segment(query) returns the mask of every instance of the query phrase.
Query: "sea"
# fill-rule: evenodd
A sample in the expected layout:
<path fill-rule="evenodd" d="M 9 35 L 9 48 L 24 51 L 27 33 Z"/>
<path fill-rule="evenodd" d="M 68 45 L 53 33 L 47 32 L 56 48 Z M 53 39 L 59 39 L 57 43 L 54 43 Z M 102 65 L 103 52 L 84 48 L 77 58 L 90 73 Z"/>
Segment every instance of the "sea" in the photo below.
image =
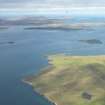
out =
<path fill-rule="evenodd" d="M 44 67 L 48 66 L 48 62 L 47 58 L 49 55 L 60 54 L 65 54 L 73 56 L 74 55 L 80 55 L 84 56 L 91 55 L 105 55 L 105 27 L 103 26 L 92 28 L 91 29 L 77 30 L 61 31 L 63 30 L 24 30 L 24 26 L 12 26 L 7 29 L 1 30 L 0 31 L 0 105 L 51 105 L 51 103 L 33 90 L 32 87 L 22 82 L 22 79 L 27 77 L 27 76 L 39 73 Z M 80 22 L 84 21 L 88 22 L 92 21 L 97 22 L 103 22 L 105 21 L 105 17 L 101 16 L 79 16 L 74 18 L 68 17 L 68 23 L 69 22 Z M 100 44 L 96 43 L 93 43 L 95 44 L 82 42 L 79 40 L 90 40 L 93 39 L 99 40 L 103 43 Z"/>

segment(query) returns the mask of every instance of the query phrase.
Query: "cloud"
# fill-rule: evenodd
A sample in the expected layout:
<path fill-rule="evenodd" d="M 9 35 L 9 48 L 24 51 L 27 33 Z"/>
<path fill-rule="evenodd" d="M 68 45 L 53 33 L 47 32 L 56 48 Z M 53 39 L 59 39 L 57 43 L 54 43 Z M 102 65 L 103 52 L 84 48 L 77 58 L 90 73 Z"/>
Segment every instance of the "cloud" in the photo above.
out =
<path fill-rule="evenodd" d="M 46 9 L 51 10 L 63 10 L 61 9 L 66 10 L 64 9 L 71 10 L 69 9 L 73 10 L 71 9 L 76 8 L 77 11 L 80 8 L 84 9 L 85 7 L 85 10 L 88 10 L 88 8 L 92 9 L 92 7 L 95 8 L 95 11 L 97 7 L 99 11 L 100 10 L 102 10 L 99 8 L 104 8 L 105 6 L 105 0 L 0 0 L 0 10 L 7 10 L 5 11 L 9 10 L 7 11 L 11 10 L 9 11 L 14 10 L 20 10 L 18 11 L 22 10 L 20 11 L 24 10 L 22 11 L 29 10 L 34 10 L 32 11 L 36 10 L 34 11 L 38 10 L 36 11 L 48 10 Z"/>
<path fill-rule="evenodd" d="M 85 6 L 91 5 L 89 6 L 94 5 L 94 6 L 97 5 L 101 5 L 99 6 L 104 5 L 105 5 L 105 0 L 0 0 L 0 4 L 13 4 L 17 3 L 20 4 L 32 3 L 37 4 L 41 4 L 46 5 L 44 4 L 49 4 L 49 5 L 53 3 L 55 5 L 73 5 L 76 6 L 74 5 L 78 6 L 76 5 Z"/>

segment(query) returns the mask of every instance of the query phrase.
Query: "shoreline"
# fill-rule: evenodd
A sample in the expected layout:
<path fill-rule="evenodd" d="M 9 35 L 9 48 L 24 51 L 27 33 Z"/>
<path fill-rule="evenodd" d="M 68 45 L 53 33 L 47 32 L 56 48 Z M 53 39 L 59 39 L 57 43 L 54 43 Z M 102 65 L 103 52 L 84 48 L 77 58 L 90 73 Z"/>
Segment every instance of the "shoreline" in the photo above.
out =
<path fill-rule="evenodd" d="M 57 105 L 57 103 L 53 101 L 48 97 L 44 95 L 37 91 L 38 90 L 33 89 L 32 83 L 26 80 L 22 79 L 22 82 L 30 86 L 31 86 L 34 91 L 35 92 L 45 99 L 47 101 L 51 103 L 51 105 Z"/>
<path fill-rule="evenodd" d="M 54 98 L 53 99 L 51 95 L 51 100 L 50 97 L 49 92 L 58 92 L 58 95 L 59 95 L 60 91 L 53 90 L 56 85 L 59 86 L 56 88 L 61 89 L 62 89 L 62 93 L 66 88 L 66 92 L 67 90 L 68 92 L 68 87 L 65 86 L 68 86 L 72 89 L 70 90 L 69 88 L 69 91 L 70 92 L 72 91 L 73 86 L 75 88 L 75 90 L 73 90 L 73 92 L 77 89 L 79 88 L 82 90 L 78 91 L 81 92 L 79 93 L 75 93 L 76 97 L 77 96 L 78 94 L 80 100 L 82 99 L 81 103 L 82 102 L 84 102 L 84 100 L 88 100 L 81 96 L 81 94 L 79 94 L 82 93 L 86 92 L 83 90 L 86 88 L 88 88 L 84 86 L 84 89 L 82 89 L 82 87 L 84 84 L 91 84 L 91 81 L 93 81 L 94 76 L 93 73 L 96 75 L 95 81 L 96 80 L 98 76 L 98 78 L 104 80 L 101 77 L 103 76 L 105 72 L 103 71 L 105 66 L 103 65 L 105 65 L 104 60 L 105 62 L 105 55 L 89 56 L 91 55 L 85 56 L 71 56 L 63 54 L 58 54 L 60 55 L 52 55 L 48 56 L 48 66 L 44 67 L 44 69 L 41 69 L 38 74 L 28 76 L 23 78 L 23 83 L 27 84 L 32 87 L 32 90 L 45 99 L 49 102 L 49 105 L 51 102 L 51 105 L 58 105 L 60 103 L 62 105 L 64 105 L 63 104 L 62 100 L 56 100 L 56 97 L 58 97 L 62 99 L 63 95 L 61 98 L 60 96 L 53 95 Z M 71 82 L 67 82 L 68 80 L 72 80 L 72 76 L 75 76 L 78 75 L 80 76 L 77 79 L 73 80 L 73 82 L 74 83 L 77 82 L 80 83 L 82 85 L 80 86 L 78 86 L 77 85 L 77 83 L 74 85 L 72 85 Z M 69 94 L 69 96 L 68 95 L 67 93 L 64 93 L 66 97 L 67 96 L 68 98 L 70 96 L 70 98 L 69 100 L 65 98 L 64 103 L 68 102 L 72 102 L 72 96 L 72 94 L 70 93 Z M 93 94 L 97 92 L 98 92 L 99 95 L 101 94 L 103 94 L 97 91 L 94 92 L 91 87 L 91 86 L 95 89 L 97 89 L 97 87 L 95 87 L 92 85 L 88 85 L 88 86 L 93 93 L 90 94 Z M 50 88 L 50 90 L 47 90 L 47 93 L 49 94 L 44 94 L 42 93 L 46 90 L 43 90 L 43 88 L 45 84 L 47 88 Z M 63 83 L 59 77 L 60 76 L 61 76 L 66 79 L 63 79 Z M 73 101 L 73 103 L 76 103 L 77 105 L 79 104 L 75 101 Z M 72 72 L 72 69 L 76 70 L 74 71 L 76 72 Z M 75 66 L 77 66 L 77 69 L 75 69 Z M 88 78 L 92 79 L 92 80 L 86 79 Z M 81 75 L 82 77 L 83 78 L 79 78 Z M 45 81 L 50 81 L 46 83 Z M 99 84 L 95 84 L 98 86 L 99 86 Z M 79 68 L 83 67 L 82 68 L 82 69 Z M 97 68 L 97 70 L 94 69 Z M 52 82 L 53 84 L 53 85 L 51 84 Z M 75 87 L 77 86 L 77 87 L 78 88 L 76 88 Z M 100 97 L 104 97 L 102 96 L 100 96 Z M 53 101 L 54 99 L 55 101 L 55 102 Z M 40 81 L 37 80 L 39 79 Z M 55 81 L 56 78 L 56 83 Z M 36 84 L 35 86 L 33 85 Z M 51 87 L 48 86 L 50 85 Z M 41 88 L 42 90 L 39 89 Z M 68 70 L 69 68 L 69 72 Z M 65 73 L 64 71 L 65 69 Z M 78 69 L 78 73 L 77 71 Z M 87 89 L 86 91 L 88 91 Z M 76 98 L 75 96 L 75 100 Z M 46 79 L 43 79 L 44 78 Z M 102 84 L 103 86 L 103 83 Z M 97 96 L 98 98 L 98 95 Z"/>

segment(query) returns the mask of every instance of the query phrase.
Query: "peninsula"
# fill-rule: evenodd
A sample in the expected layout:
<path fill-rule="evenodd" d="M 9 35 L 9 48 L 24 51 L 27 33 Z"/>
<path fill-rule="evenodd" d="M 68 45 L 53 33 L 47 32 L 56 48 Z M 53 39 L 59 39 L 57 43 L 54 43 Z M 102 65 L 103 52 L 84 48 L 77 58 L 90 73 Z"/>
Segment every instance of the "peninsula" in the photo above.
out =
<path fill-rule="evenodd" d="M 48 59 L 50 65 L 51 66 L 44 70 L 35 76 L 31 76 L 27 77 L 24 81 L 32 86 L 34 90 L 54 103 L 54 104 L 59 105 L 105 105 L 105 56 L 76 56 L 58 55 L 52 55 L 54 56 L 49 56 Z"/>

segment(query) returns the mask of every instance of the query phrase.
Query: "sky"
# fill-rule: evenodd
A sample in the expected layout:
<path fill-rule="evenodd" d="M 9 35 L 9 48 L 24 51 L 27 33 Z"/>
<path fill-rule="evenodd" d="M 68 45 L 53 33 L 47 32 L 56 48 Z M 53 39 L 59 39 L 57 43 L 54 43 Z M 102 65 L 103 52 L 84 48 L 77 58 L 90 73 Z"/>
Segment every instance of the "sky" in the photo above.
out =
<path fill-rule="evenodd" d="M 90 11 L 91 13 L 93 12 L 97 12 L 101 13 L 99 12 L 103 13 L 105 10 L 105 0 L 0 0 L 0 11 L 36 11 L 40 12 L 45 11 L 49 12 L 51 11 L 55 12 L 56 11 L 78 11 L 82 12 L 84 11 L 86 12 L 87 10 L 88 14 Z"/>
<path fill-rule="evenodd" d="M 50 4 L 50 6 L 52 2 L 54 5 L 75 5 L 88 6 L 98 6 L 96 5 L 101 6 L 105 5 L 105 0 L 0 0 L 0 4 L 2 5 L 3 4 L 14 4 L 12 3 L 17 4 L 17 3 L 20 4 L 25 4 L 30 3 L 34 4 L 32 3 L 39 4 Z"/>

